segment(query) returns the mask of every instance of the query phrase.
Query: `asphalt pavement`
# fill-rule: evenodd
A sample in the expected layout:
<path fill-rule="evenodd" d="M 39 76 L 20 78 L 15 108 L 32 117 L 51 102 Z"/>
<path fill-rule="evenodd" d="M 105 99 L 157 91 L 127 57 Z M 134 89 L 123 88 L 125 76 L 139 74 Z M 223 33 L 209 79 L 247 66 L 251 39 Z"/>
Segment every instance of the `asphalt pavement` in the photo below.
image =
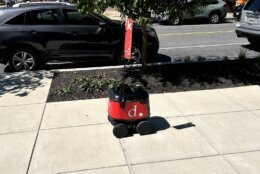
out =
<path fill-rule="evenodd" d="M 255 48 L 252 48 L 246 38 L 237 38 L 235 32 L 235 28 L 236 22 L 227 22 L 229 23 L 215 24 L 186 24 L 178 26 L 170 26 L 154 25 L 160 39 L 160 48 L 159 53 L 168 56 L 172 59 L 176 59 L 182 57 L 202 57 L 209 58 L 207 57 L 218 58 L 228 57 L 231 58 L 237 58 L 241 51 L 246 53 L 247 57 L 254 57 L 259 56 L 259 50 L 255 50 Z"/>
<path fill-rule="evenodd" d="M 210 59 L 219 59 L 227 57 L 231 59 L 237 58 L 241 52 L 245 52 L 247 57 L 256 57 L 260 55 L 260 50 L 255 50 L 257 49 L 251 47 L 246 38 L 237 38 L 235 31 L 235 26 L 237 22 L 233 21 L 219 24 L 208 24 L 200 21 L 195 23 L 188 22 L 177 26 L 165 25 L 153 24 L 153 26 L 156 30 L 159 38 L 160 44 L 159 56 L 157 57 L 155 61 L 172 61 L 189 57 L 191 59 L 200 57 Z M 56 69 L 73 68 L 86 66 L 88 67 L 94 64 L 78 64 L 76 65 L 68 65 L 48 66 L 47 69 Z M 0 65 L 0 73 L 5 71 L 5 66 Z M 93 66 L 98 66 L 101 63 L 97 63 Z"/>

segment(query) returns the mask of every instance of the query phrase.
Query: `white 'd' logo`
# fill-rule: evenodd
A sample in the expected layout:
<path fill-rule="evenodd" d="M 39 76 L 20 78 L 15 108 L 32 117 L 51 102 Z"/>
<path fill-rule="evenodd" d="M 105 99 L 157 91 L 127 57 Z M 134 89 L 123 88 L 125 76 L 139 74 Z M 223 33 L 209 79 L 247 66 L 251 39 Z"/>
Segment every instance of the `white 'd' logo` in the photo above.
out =
<path fill-rule="evenodd" d="M 137 105 L 134 105 L 134 108 L 128 111 L 128 116 L 131 117 L 136 117 L 137 115 Z M 143 113 L 139 113 L 139 117 L 142 117 L 143 115 Z"/>

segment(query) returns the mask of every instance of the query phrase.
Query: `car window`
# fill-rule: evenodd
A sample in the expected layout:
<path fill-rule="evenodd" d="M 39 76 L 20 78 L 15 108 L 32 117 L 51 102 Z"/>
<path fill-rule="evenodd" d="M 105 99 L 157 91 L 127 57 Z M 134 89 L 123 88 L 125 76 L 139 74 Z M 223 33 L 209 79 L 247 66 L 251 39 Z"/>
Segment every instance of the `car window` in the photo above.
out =
<path fill-rule="evenodd" d="M 98 21 L 97 19 L 92 17 L 92 16 L 85 14 L 87 15 L 84 15 L 80 13 L 76 10 L 69 9 L 65 9 L 63 10 L 64 18 L 64 24 L 69 25 L 98 25 Z"/>
<path fill-rule="evenodd" d="M 113 20 L 112 20 L 108 17 L 104 15 L 96 13 L 93 14 L 100 19 L 102 21 L 108 21 L 112 23 L 113 23 Z"/>
<path fill-rule="evenodd" d="M 260 0 L 252 0 L 248 2 L 244 9 L 246 10 L 259 11 L 260 11 Z"/>
<path fill-rule="evenodd" d="M 60 23 L 59 20 L 59 11 L 56 9 L 47 9 L 45 10 L 37 10 L 29 12 L 26 14 L 26 18 L 25 22 L 26 24 L 43 25 L 58 25 Z"/>
<path fill-rule="evenodd" d="M 17 16 L 6 22 L 6 24 L 17 25 L 23 25 L 24 24 L 25 14 L 24 12 L 23 14 L 21 14 Z"/>

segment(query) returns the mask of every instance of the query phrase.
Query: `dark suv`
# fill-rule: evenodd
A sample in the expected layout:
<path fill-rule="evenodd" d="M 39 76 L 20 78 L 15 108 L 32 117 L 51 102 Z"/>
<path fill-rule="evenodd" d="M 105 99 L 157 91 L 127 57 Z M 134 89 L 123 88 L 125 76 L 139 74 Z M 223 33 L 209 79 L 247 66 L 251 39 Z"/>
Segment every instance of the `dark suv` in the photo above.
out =
<path fill-rule="evenodd" d="M 36 69 L 40 66 L 51 60 L 60 61 L 94 61 L 107 59 L 108 60 L 113 60 L 119 63 L 122 61 L 122 57 L 124 38 L 124 24 L 117 21 L 113 21 L 106 17 L 95 13 L 90 13 L 82 15 L 78 12 L 76 7 L 62 4 L 56 5 L 54 4 L 50 5 L 46 4 L 37 6 L 27 6 L 15 8 L 7 8 L 0 11 L 0 62 L 6 64 L 9 62 L 10 66 L 13 70 L 18 71 L 25 69 L 30 70 Z M 141 58 L 142 32 L 141 27 L 135 23 L 133 33 L 132 61 L 139 62 Z M 159 46 L 159 42 L 156 32 L 152 27 L 147 27 L 148 37 L 148 57 L 152 56 L 158 52 Z"/>

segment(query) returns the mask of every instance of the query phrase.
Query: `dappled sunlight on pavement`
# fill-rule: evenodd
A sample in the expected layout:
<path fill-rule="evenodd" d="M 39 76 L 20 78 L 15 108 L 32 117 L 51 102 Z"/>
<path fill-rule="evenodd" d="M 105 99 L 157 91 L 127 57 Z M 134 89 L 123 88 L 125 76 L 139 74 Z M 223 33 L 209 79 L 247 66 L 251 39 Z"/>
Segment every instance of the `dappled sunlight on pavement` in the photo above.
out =
<path fill-rule="evenodd" d="M 28 103 L 40 103 L 45 101 L 46 99 L 48 90 L 50 86 L 50 84 L 52 77 L 52 73 L 43 71 L 38 71 L 40 72 L 23 72 L 8 74 L 0 74 L 0 106 L 13 105 Z M 18 99 L 24 97 L 29 97 L 25 99 Z"/>

